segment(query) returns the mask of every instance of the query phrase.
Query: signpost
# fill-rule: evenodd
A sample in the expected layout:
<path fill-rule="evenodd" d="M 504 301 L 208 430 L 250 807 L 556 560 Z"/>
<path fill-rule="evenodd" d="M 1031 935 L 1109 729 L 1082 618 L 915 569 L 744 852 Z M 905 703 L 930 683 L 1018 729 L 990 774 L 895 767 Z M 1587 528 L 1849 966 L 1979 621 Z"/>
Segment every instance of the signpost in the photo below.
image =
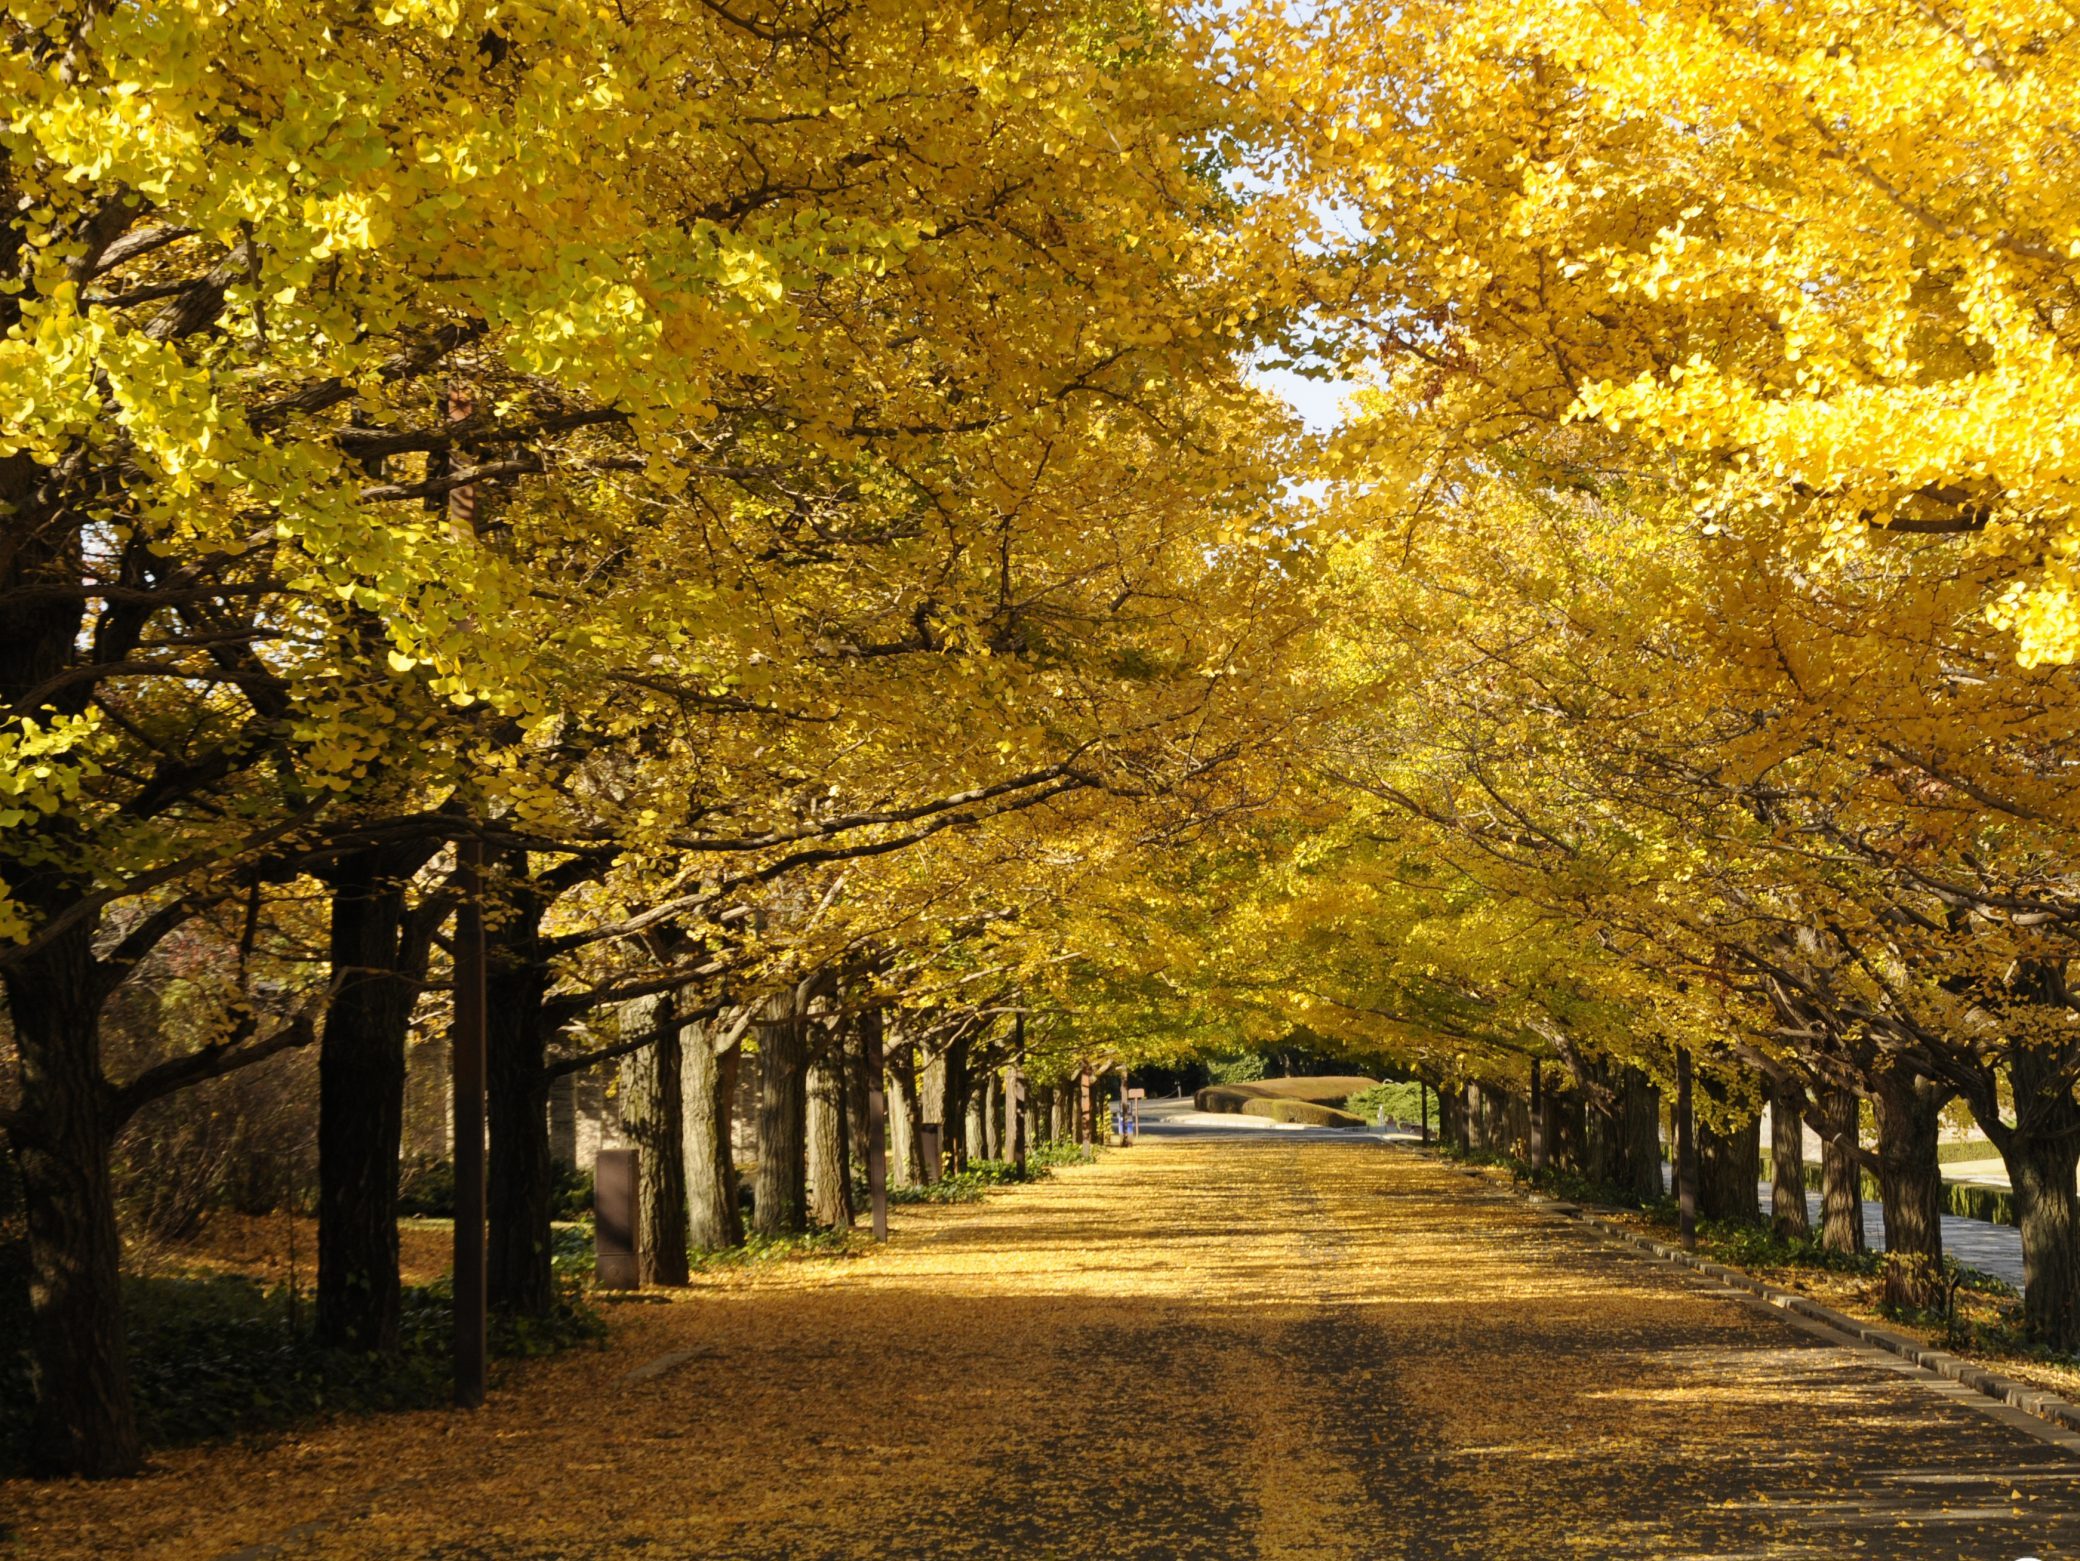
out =
<path fill-rule="evenodd" d="M 637 1196 L 638 1150 L 601 1150 L 595 1160 L 595 1184 L 596 1282 L 603 1289 L 635 1289 L 640 1283 L 637 1255 Z"/>

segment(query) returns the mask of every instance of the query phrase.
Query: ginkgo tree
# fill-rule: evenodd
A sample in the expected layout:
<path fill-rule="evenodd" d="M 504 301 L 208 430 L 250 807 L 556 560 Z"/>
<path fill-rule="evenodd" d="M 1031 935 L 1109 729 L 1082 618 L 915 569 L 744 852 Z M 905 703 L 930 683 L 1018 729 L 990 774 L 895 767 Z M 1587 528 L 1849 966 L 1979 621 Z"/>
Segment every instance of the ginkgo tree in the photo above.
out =
<path fill-rule="evenodd" d="M 0 819 L 5 976 L 23 1087 L 8 1126 L 28 1197 L 47 1456 L 84 1473 L 126 1469 L 138 1455 L 123 1379 L 106 1146 L 135 1103 L 321 1034 L 321 1322 L 330 1337 L 381 1348 L 394 1333 L 395 1103 L 417 994 L 441 980 L 437 927 L 454 894 L 443 842 L 470 833 L 506 858 L 494 884 L 557 873 L 601 928 L 648 915 L 655 969 L 582 968 L 583 952 L 632 946 L 561 922 L 556 999 L 610 1001 L 714 967 L 704 917 L 750 911 L 761 887 L 854 853 L 878 854 L 1082 787 L 1160 787 L 1218 759 L 1190 745 L 1253 622 L 1250 571 L 1207 567 L 1265 482 L 1270 425 L 1236 367 L 1270 289 L 1239 246 L 1217 170 L 1224 109 L 1181 33 L 1136 7 L 1068 6 L 1027 17 L 877 6 L 835 13 L 494 4 L 299 7 L 11 6 L 5 19 L 4 256 L 0 494 L 8 525 L 0 651 L 10 805 Z M 330 899 L 331 987 L 120 1086 L 101 1077 L 99 1008 L 175 926 L 226 899 L 308 891 Z"/>

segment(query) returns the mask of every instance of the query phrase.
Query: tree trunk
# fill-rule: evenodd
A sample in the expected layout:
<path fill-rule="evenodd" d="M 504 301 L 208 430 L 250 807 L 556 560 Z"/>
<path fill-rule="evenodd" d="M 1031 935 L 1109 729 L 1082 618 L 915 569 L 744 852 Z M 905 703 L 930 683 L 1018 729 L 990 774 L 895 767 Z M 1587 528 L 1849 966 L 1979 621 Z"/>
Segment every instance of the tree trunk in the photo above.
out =
<path fill-rule="evenodd" d="M 1920 1310 L 1933 1308 L 1943 1299 L 1939 1122 L 1944 1093 L 1904 1062 L 1893 1061 L 1873 1076 L 1873 1095 L 1878 1132 L 1878 1173 L 1886 1239 L 1885 1300 L 1894 1305 Z"/>
<path fill-rule="evenodd" d="M 405 1076 L 405 1047 L 418 983 L 401 967 L 406 909 L 402 881 L 376 849 L 343 857 L 331 880 L 330 962 L 336 986 L 325 1018 L 319 1057 L 319 1146 L 317 1338 L 328 1347 L 387 1353 L 398 1347 L 400 1312 L 396 1215 Z"/>
<path fill-rule="evenodd" d="M 1464 1153 L 1469 1149 L 1464 1090 L 1447 1084 L 1439 1087 L 1436 1093 L 1439 1137 L 1444 1147 L 1455 1152 Z"/>
<path fill-rule="evenodd" d="M 805 1156 L 806 1114 L 806 1036 L 791 991 L 767 999 L 757 1025 L 759 1040 L 759 1158 L 755 1184 L 754 1227 L 761 1236 L 775 1238 L 804 1234 L 808 1227 Z"/>
<path fill-rule="evenodd" d="M 1038 1150 L 1051 1140 L 1053 1086 L 1036 1084 L 1026 1080 L 1025 1134 L 1029 1152 Z"/>
<path fill-rule="evenodd" d="M 739 1044 L 717 1054 L 709 1025 L 697 1022 L 681 1029 L 682 1079 L 682 1108 L 685 1124 L 685 1163 L 690 1245 L 694 1251 L 718 1251 L 741 1245 L 743 1234 L 731 1140 L 731 1117 Z"/>
<path fill-rule="evenodd" d="M 845 1102 L 845 1140 L 853 1160 L 864 1167 L 866 1146 L 869 1141 L 868 1118 L 869 1079 L 865 1056 L 865 1028 L 868 1010 L 840 1020 Z M 880 1025 L 879 1013 L 875 1010 L 872 1023 Z"/>
<path fill-rule="evenodd" d="M 547 1122 L 552 1080 L 545 1064 L 549 1025 L 543 1006 L 550 975 L 540 937 L 541 899 L 526 882 L 526 852 L 499 853 L 491 881 L 508 887 L 508 901 L 501 914 L 486 918 L 486 1107 L 489 1144 L 487 1184 L 487 1302 L 490 1309 L 505 1316 L 545 1318 L 555 1304 L 552 1258 L 554 1163 Z"/>
<path fill-rule="evenodd" d="M 1841 1254 L 1861 1253 L 1867 1249 L 1862 1192 L 1862 1161 L 1859 1153 L 1860 1115 L 1858 1097 L 1847 1088 L 1825 1084 L 1815 1092 L 1813 1121 L 1822 1141 L 1822 1245 L 1828 1251 Z"/>
<path fill-rule="evenodd" d="M 1674 1108 L 1673 1136 L 1675 1143 L 1675 1184 L 1680 1239 L 1686 1248 L 1695 1247 L 1699 1184 L 1699 1170 L 1696 1146 L 1693 1063 L 1688 1048 L 1678 1047 L 1676 1052 L 1677 1072 L 1677 1098 Z"/>
<path fill-rule="evenodd" d="M 1549 1152 L 1549 1128 L 1544 1070 L 1539 1059 L 1533 1058 L 1530 1063 L 1530 1087 L 1527 1126 L 1527 1159 L 1533 1171 L 1542 1171 L 1547 1167 Z"/>
<path fill-rule="evenodd" d="M 966 1162 L 996 1159 L 991 1126 L 990 1101 L 993 1095 L 994 1073 L 986 1069 L 971 1080 L 963 1105 L 963 1138 Z"/>
<path fill-rule="evenodd" d="M 2065 1353 L 2080 1351 L 2080 1196 L 2076 1196 L 2076 1165 L 2080 1165 L 2080 1137 L 2033 1135 L 2004 1157 L 2014 1190 L 2023 1248 L 2025 1329 L 2034 1342 Z"/>
<path fill-rule="evenodd" d="M 619 1015 L 623 1034 L 631 1037 L 664 1027 L 657 1040 L 621 1059 L 622 1129 L 638 1152 L 637 1229 L 639 1282 L 645 1285 L 682 1286 L 689 1281 L 688 1231 L 683 1104 L 683 1059 L 678 1029 L 673 1024 L 670 997 L 655 994 L 622 1004 Z"/>
<path fill-rule="evenodd" d="M 950 1169 L 957 1171 L 965 1168 L 967 1159 L 963 1131 L 968 1085 L 968 1042 L 963 1040 L 951 1043 L 930 1059 L 924 1071 L 924 1122 L 937 1122 L 941 1129 L 942 1157 L 949 1163 L 935 1169 L 939 1175 Z"/>
<path fill-rule="evenodd" d="M 2080 1167 L 2080 1107 L 2074 1096 L 2072 1045 L 2068 1043 L 2039 1046 L 2016 1042 L 2010 1049 L 2007 1072 L 2017 1120 L 2011 1129 L 1997 1120 L 1998 1094 L 1989 1089 L 1990 1112 L 1973 1099 L 1975 1114 L 2002 1156 L 2014 1193 L 2023 1249 L 2025 1329 L 2034 1342 L 2067 1354 L 2080 1350 L 2080 1196 L 2076 1196 L 2076 1167 Z M 2024 975 L 2062 999 L 2063 973 L 2032 961 L 2024 966 Z"/>
<path fill-rule="evenodd" d="M 841 1054 L 836 1037 L 809 1066 L 807 1091 L 806 1170 L 811 1215 L 816 1224 L 831 1230 L 850 1230 L 853 1216 L 846 1124 L 845 1080 Z"/>
<path fill-rule="evenodd" d="M 1639 1067 L 1627 1066 L 1621 1072 L 1621 1140 L 1624 1151 L 1619 1184 L 1643 1205 L 1657 1203 L 1667 1195 L 1662 1173 L 1663 1159 L 1659 1128 L 1660 1098 L 1658 1090 Z"/>
<path fill-rule="evenodd" d="M 1004 1157 L 1021 1176 L 1026 1168 L 1027 1157 L 1021 1080 L 1018 1066 L 1014 1062 L 1005 1070 L 1003 1096 L 1003 1131 Z"/>
<path fill-rule="evenodd" d="M 1802 1241 L 1810 1237 L 1804 1158 L 1803 1094 L 1794 1084 L 1782 1084 L 1771 1087 L 1772 1159 L 1771 1228 L 1779 1240 Z"/>
<path fill-rule="evenodd" d="M 1586 1158 L 1586 1112 L 1582 1092 L 1574 1085 L 1549 1079 L 1546 1088 L 1546 1125 L 1548 1165 L 1572 1174 L 1582 1174 Z"/>
<path fill-rule="evenodd" d="M 20 1109 L 10 1128 L 27 1226 L 31 1289 L 30 1346 L 34 1354 L 36 1398 L 29 1457 L 42 1470 L 100 1478 L 133 1474 L 143 1457 L 131 1390 L 120 1298 L 120 1246 L 108 1166 L 116 1123 L 110 1122 L 99 1052 L 100 983 L 92 952 L 93 925 L 90 919 L 8 973 L 6 988 L 19 1064 Z"/>
<path fill-rule="evenodd" d="M 918 1083 L 913 1046 L 903 1044 L 891 1049 L 888 1060 L 890 1116 L 890 1150 L 889 1173 L 891 1187 L 905 1187 L 924 1184 L 924 1175 L 917 1126 L 921 1120 Z"/>
<path fill-rule="evenodd" d="M 1055 1142 L 1066 1143 L 1075 1139 L 1072 1115 L 1073 1096 L 1070 1084 L 1066 1081 L 1050 1087 L 1051 1119 L 1051 1136 Z"/>
<path fill-rule="evenodd" d="M 1758 1117 L 1747 1119 L 1730 1131 L 1723 1132 L 1702 1121 L 1697 1124 L 1700 1214 L 1705 1219 L 1740 1225 L 1762 1224 L 1759 1200 L 1760 1170 L 1760 1122 Z"/>

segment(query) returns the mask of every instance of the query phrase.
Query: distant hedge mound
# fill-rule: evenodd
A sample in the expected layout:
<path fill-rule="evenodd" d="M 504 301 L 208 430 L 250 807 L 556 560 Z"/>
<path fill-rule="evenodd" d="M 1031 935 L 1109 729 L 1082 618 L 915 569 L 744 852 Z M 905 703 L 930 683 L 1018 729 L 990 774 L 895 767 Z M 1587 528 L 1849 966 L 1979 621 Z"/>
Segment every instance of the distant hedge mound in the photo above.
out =
<path fill-rule="evenodd" d="M 1350 1097 L 1375 1086 L 1376 1081 L 1363 1076 L 1317 1076 L 1264 1080 L 1242 1083 L 1209 1085 L 1195 1093 L 1195 1106 L 1205 1112 L 1250 1114 L 1274 1121 L 1316 1126 L 1363 1127 L 1365 1119 L 1342 1108 Z"/>

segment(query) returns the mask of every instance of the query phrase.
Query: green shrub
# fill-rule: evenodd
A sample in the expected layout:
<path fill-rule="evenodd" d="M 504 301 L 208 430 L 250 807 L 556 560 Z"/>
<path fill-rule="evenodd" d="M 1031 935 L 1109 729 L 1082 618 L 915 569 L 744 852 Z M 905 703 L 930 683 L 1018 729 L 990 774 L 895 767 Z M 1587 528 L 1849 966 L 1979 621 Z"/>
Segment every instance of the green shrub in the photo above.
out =
<path fill-rule="evenodd" d="M 552 1218 L 565 1221 L 583 1220 L 591 1215 L 594 1192 L 594 1178 L 592 1172 L 576 1168 L 558 1160 L 552 1167 Z"/>
<path fill-rule="evenodd" d="M 451 1399 L 452 1293 L 446 1281 L 402 1291 L 401 1349 L 392 1357 L 323 1348 L 313 1339 L 311 1299 L 239 1275 L 198 1277 L 127 1277 L 123 1295 L 131 1374 L 142 1434 L 149 1447 L 169 1447 L 232 1435 L 252 1435 L 282 1430 L 327 1414 L 435 1406 Z M 553 1314 L 544 1319 L 492 1319 L 491 1350 L 500 1358 L 540 1356 L 605 1338 L 605 1320 L 566 1271 Z M 26 1470 L 31 1403 L 26 1362 L 11 1359 L 0 1387 L 0 1474 Z M 9 1312 L 14 1286 L 0 1300 L 0 1332 L 12 1342 L 26 1338 L 26 1302 L 18 1328 Z"/>
<path fill-rule="evenodd" d="M 1209 1085 L 1195 1094 L 1196 1109 L 1211 1112 L 1241 1112 L 1248 1109 L 1247 1101 L 1286 1100 L 1340 1109 L 1351 1096 L 1376 1087 L 1376 1082 L 1368 1077 L 1344 1075 L 1268 1079 L 1242 1083 Z"/>
<path fill-rule="evenodd" d="M 398 1214 L 410 1217 L 453 1219 L 455 1212 L 455 1182 L 452 1161 L 420 1156 L 407 1160 L 400 1168 Z"/>
<path fill-rule="evenodd" d="M 1241 1108 L 1242 1113 L 1279 1122 L 1321 1127 L 1363 1127 L 1368 1125 L 1365 1119 L 1335 1107 L 1307 1101 L 1279 1099 L 1258 1099 L 1246 1101 Z"/>
<path fill-rule="evenodd" d="M 1210 1084 L 1233 1084 L 1250 1082 L 1262 1079 L 1266 1072 L 1266 1061 L 1260 1053 L 1245 1052 L 1233 1055 L 1206 1059 L 1204 1064 Z"/>

